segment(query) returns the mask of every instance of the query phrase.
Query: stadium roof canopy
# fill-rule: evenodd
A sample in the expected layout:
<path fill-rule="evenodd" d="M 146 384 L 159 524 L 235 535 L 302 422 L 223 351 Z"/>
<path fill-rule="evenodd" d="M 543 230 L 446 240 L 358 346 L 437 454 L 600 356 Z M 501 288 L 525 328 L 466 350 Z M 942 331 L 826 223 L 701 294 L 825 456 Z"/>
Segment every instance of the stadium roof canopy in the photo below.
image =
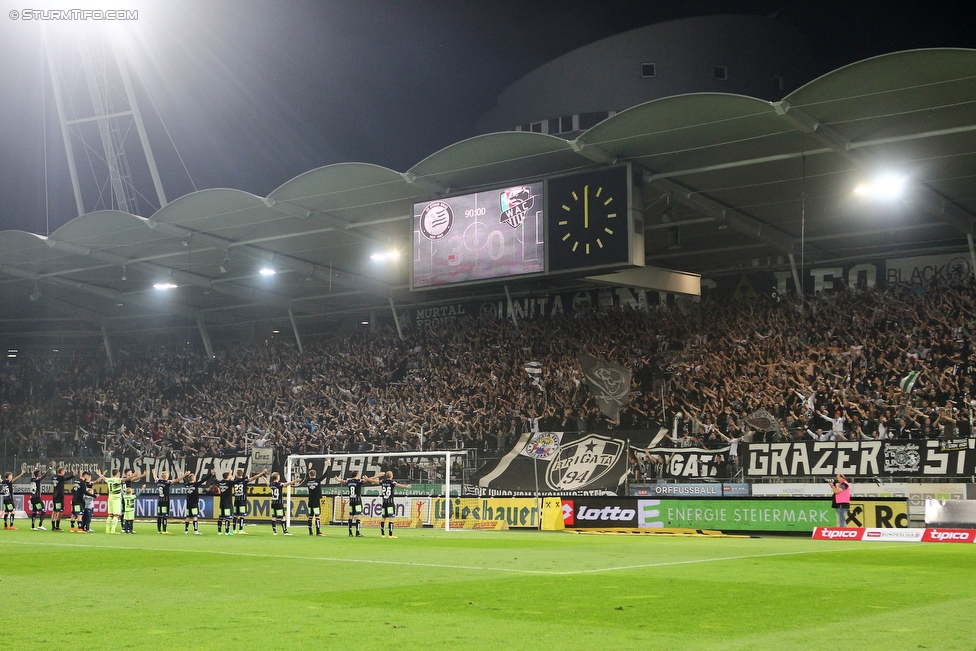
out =
<path fill-rule="evenodd" d="M 0 231 L 0 336 L 120 334 L 204 323 L 211 329 L 318 319 L 401 306 L 500 292 L 497 286 L 410 293 L 408 276 L 413 202 L 547 175 L 629 162 L 642 172 L 647 263 L 711 276 L 761 265 L 788 268 L 788 255 L 805 265 L 876 259 L 913 252 L 964 250 L 976 216 L 976 50 L 933 49 L 894 53 L 862 61 L 831 72 L 774 103 L 748 97 L 709 93 L 668 97 L 621 111 L 570 141 L 537 133 L 508 132 L 483 135 L 445 147 L 403 173 L 370 164 L 342 163 L 313 170 L 288 181 L 265 198 L 237 190 L 207 189 L 174 200 L 149 218 L 113 211 L 94 212 L 70 221 L 48 237 L 17 231 Z M 884 205 L 855 198 L 854 186 L 883 170 L 906 174 L 911 188 L 905 200 Z M 528 285 L 511 283 L 513 291 L 586 283 L 581 279 L 535 281 Z M 397 264 L 375 264 L 369 255 L 393 247 L 405 254 Z M 158 282 L 178 285 L 171 292 L 152 288 Z"/>

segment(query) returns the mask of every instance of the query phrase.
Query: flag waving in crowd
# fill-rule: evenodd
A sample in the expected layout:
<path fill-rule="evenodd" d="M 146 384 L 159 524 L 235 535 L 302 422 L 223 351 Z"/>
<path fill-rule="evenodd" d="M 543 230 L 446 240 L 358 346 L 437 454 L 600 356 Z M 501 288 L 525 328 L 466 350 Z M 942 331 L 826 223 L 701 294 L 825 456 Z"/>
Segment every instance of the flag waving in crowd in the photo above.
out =
<path fill-rule="evenodd" d="M 586 382 L 600 409 L 607 417 L 618 422 L 620 410 L 628 404 L 632 373 L 630 369 L 583 353 L 578 359 Z"/>
<path fill-rule="evenodd" d="M 902 379 L 899 385 L 902 392 L 907 393 L 911 392 L 920 375 L 920 371 L 916 370 L 909 373 Z"/>

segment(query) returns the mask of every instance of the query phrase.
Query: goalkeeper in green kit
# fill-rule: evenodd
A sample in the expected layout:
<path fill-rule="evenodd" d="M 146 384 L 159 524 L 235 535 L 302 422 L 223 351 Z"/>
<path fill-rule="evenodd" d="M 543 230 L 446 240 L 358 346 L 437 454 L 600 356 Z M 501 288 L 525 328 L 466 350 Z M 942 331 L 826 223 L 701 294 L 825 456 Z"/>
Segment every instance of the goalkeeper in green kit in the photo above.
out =
<path fill-rule="evenodd" d="M 118 525 L 122 515 L 123 497 L 123 489 L 119 469 L 114 469 L 111 477 L 106 477 L 100 476 L 99 480 L 106 483 L 108 490 L 108 516 L 106 520 L 106 533 L 116 534 L 121 532 L 115 531 Z"/>

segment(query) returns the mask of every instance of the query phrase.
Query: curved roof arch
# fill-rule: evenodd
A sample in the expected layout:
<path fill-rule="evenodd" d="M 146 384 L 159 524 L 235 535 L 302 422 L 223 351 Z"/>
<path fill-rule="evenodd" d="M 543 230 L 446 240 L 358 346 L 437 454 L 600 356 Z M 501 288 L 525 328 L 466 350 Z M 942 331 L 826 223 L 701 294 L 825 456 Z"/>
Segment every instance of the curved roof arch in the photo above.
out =
<path fill-rule="evenodd" d="M 591 128 L 572 141 L 533 132 L 503 132 L 476 136 L 441 149 L 403 173 L 370 163 L 341 163 L 310 170 L 280 185 L 266 199 L 234 188 L 201 190 L 176 199 L 148 219 L 116 211 L 99 211 L 71 220 L 48 238 L 18 231 L 0 231 L 0 333 L 18 326 L 5 326 L 52 308 L 70 317 L 99 315 L 118 333 L 136 324 L 147 330 L 157 327 L 162 313 L 193 327 L 202 321 L 232 325 L 346 312 L 389 309 L 391 297 L 399 307 L 438 299 L 432 294 L 408 294 L 409 263 L 380 268 L 368 258 L 379 247 L 397 246 L 402 253 L 410 241 L 412 204 L 450 191 L 459 193 L 619 162 L 631 162 L 641 191 L 646 261 L 702 274 L 738 273 L 765 260 L 768 266 L 796 252 L 804 236 L 807 265 L 908 254 L 920 246 L 966 249 L 965 234 L 972 234 L 976 204 L 976 50 L 939 49 L 895 53 L 851 64 L 811 82 L 777 103 L 731 94 L 703 93 L 666 97 L 628 108 Z M 912 200 L 882 227 L 849 197 L 855 178 L 881 163 L 897 164 L 914 171 Z M 164 300 L 150 288 L 157 278 L 169 278 L 180 287 Z M 584 280 L 560 277 L 546 282 L 580 284 Z M 276 267 L 276 276 L 260 276 L 260 267 Z M 43 297 L 29 296 L 36 282 Z M 679 233 L 677 247 L 667 236 Z"/>
<path fill-rule="evenodd" d="M 149 228 L 147 218 L 120 211 L 110 210 L 89 213 L 78 217 L 66 223 L 51 234 L 50 239 L 59 242 L 81 246 L 130 246 L 149 243 L 160 238 L 160 234 L 154 234 Z"/>
<path fill-rule="evenodd" d="M 498 132 L 473 137 L 450 145 L 432 154 L 409 169 L 407 174 L 439 187 L 445 192 L 451 188 L 467 188 L 509 182 L 545 174 L 571 170 L 584 166 L 586 162 L 581 159 L 568 141 L 554 136 L 530 132 Z"/>
<path fill-rule="evenodd" d="M 0 265 L 34 265 L 41 264 L 45 261 L 59 257 L 58 253 L 54 252 L 47 243 L 47 238 L 41 235 L 18 230 L 10 230 L 8 231 L 0 231 Z"/>
<path fill-rule="evenodd" d="M 327 213 L 351 223 L 357 222 L 366 217 L 381 219 L 402 213 L 402 207 L 399 202 L 415 199 L 427 192 L 411 186 L 400 172 L 375 164 L 356 162 L 346 162 L 324 166 L 304 173 L 286 182 L 270 193 L 269 199 L 273 201 L 285 201 L 308 211 Z"/>
<path fill-rule="evenodd" d="M 746 96 L 715 93 L 696 93 L 657 99 L 631 108 L 611 117 L 581 134 L 577 140 L 601 149 L 614 157 L 637 161 L 653 172 L 663 172 L 721 162 L 739 157 L 744 149 L 748 147 L 751 156 L 768 156 L 796 148 L 795 128 L 779 119 L 771 102 Z"/>

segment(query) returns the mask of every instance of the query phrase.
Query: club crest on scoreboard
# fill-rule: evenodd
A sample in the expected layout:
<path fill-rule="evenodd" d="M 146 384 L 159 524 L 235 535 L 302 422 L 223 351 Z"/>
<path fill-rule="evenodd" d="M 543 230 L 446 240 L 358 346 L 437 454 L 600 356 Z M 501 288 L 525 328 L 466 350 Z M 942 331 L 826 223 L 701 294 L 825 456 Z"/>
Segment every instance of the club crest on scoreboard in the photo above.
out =
<path fill-rule="evenodd" d="M 518 186 L 504 189 L 499 195 L 499 199 L 501 212 L 499 220 L 514 229 L 521 225 L 526 215 L 534 206 L 535 198 L 529 186 Z"/>
<path fill-rule="evenodd" d="M 420 228 L 425 237 L 429 240 L 435 241 L 444 238 L 451 230 L 454 223 L 454 215 L 453 210 L 449 203 L 442 201 L 434 201 L 427 205 L 423 210 L 420 217 Z"/>

